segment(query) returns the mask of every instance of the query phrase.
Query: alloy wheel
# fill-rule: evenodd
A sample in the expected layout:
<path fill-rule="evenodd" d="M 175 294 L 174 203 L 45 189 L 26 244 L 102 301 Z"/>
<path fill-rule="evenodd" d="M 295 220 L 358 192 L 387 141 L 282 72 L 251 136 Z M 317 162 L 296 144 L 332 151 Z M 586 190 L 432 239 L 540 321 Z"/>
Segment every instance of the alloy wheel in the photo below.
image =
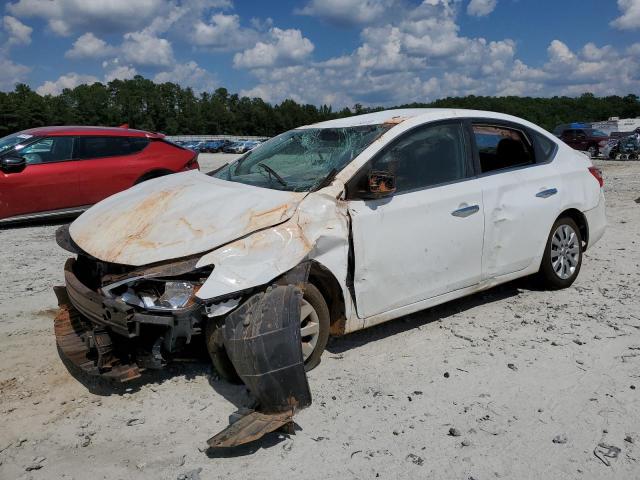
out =
<path fill-rule="evenodd" d="M 565 224 L 559 226 L 554 233 L 551 242 L 551 253 L 550 257 L 553 270 L 558 277 L 565 280 L 574 275 L 579 262 L 580 252 L 579 238 L 576 232 L 571 226 Z"/>
<path fill-rule="evenodd" d="M 305 362 L 311 356 L 316 346 L 320 332 L 320 323 L 318 315 L 315 309 L 308 301 L 303 298 L 301 302 L 300 327 L 302 347 L 303 359 Z"/>

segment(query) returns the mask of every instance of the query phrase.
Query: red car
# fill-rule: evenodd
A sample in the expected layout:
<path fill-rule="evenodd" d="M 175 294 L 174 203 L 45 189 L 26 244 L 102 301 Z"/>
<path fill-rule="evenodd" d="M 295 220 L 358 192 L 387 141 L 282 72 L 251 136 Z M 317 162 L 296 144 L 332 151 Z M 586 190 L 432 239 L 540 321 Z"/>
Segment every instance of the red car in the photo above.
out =
<path fill-rule="evenodd" d="M 603 148 L 607 145 L 609 138 L 607 134 L 599 130 L 588 128 L 570 128 L 564 130 L 560 136 L 560 138 L 571 147 L 577 150 L 588 152 L 591 157 L 593 158 L 598 156 Z"/>
<path fill-rule="evenodd" d="M 49 216 L 77 214 L 106 197 L 146 180 L 167 174 L 199 168 L 197 153 L 169 142 L 160 134 L 125 128 L 59 126 L 28 129 L 0 139 L 0 224 Z"/>

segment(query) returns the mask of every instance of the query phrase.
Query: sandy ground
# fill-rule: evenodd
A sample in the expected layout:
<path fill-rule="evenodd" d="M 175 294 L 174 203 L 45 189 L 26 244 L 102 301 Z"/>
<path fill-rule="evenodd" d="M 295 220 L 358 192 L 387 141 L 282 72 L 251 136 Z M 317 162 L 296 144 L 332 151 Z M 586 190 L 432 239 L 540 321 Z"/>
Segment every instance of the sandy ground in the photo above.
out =
<path fill-rule="evenodd" d="M 640 163 L 599 162 L 605 173 L 610 226 L 603 240 L 586 253 L 582 271 L 573 287 L 559 292 L 538 291 L 524 280 L 332 341 L 320 366 L 308 375 L 315 403 L 295 417 L 300 428 L 292 437 L 274 433 L 252 446 L 221 452 L 206 452 L 205 440 L 226 425 L 230 414 L 250 401 L 244 388 L 218 380 L 205 360 L 176 364 L 163 373 L 144 376 L 139 382 L 120 388 L 73 377 L 61 362 L 55 347 L 52 323 L 56 302 L 50 286 L 63 283 L 62 267 L 67 254 L 54 244 L 55 225 L 36 225 L 0 231 L 0 418 L 0 478 L 68 479 L 287 478 L 322 479 L 326 478 L 559 479 L 640 479 L 640 246 Z"/>

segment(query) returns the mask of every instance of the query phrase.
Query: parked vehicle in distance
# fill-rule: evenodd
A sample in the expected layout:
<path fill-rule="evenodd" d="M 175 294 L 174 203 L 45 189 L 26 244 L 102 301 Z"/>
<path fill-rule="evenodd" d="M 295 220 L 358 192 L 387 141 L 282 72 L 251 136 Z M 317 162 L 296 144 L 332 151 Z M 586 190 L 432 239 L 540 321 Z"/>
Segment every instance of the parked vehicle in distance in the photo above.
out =
<path fill-rule="evenodd" d="M 235 142 L 229 145 L 222 150 L 226 153 L 230 153 L 239 154 L 245 153 L 255 148 L 262 143 L 258 141 L 248 141 L 244 140 L 246 141 L 241 141 Z"/>
<path fill-rule="evenodd" d="M 224 148 L 232 143 L 230 140 L 224 139 L 214 140 L 204 142 L 204 143 L 200 149 L 200 153 L 216 153 L 221 152 Z"/>
<path fill-rule="evenodd" d="M 576 150 L 588 152 L 591 157 L 594 158 L 600 155 L 600 151 L 607 145 L 610 136 L 601 131 L 589 128 L 570 128 L 564 130 L 559 138 Z"/>
<path fill-rule="evenodd" d="M 158 179 L 113 196 L 95 205 L 57 235 L 59 245 L 75 255 L 65 265 L 66 290 L 58 292 L 62 305 L 56 330 L 61 351 L 74 345 L 72 356 L 88 373 L 109 375 L 124 381 L 139 376 L 141 367 L 160 367 L 185 344 L 201 334 L 217 371 L 226 378 L 241 378 L 257 398 L 264 412 L 252 413 L 236 429 L 209 440 L 212 446 L 243 443 L 264 434 L 266 430 L 248 428 L 246 423 L 264 425 L 267 413 L 271 430 L 289 421 L 294 411 L 312 403 L 305 372 L 318 364 L 330 335 L 343 335 L 535 273 L 548 289 L 568 288 L 579 275 L 584 252 L 602 237 L 606 225 L 602 177 L 590 160 L 536 125 L 512 116 L 492 112 L 445 109 L 409 109 L 378 112 L 328 121 L 287 131 L 213 173 L 189 172 Z M 104 347 L 98 356 L 83 339 L 98 336 Z M 80 314 L 85 326 L 71 331 L 66 327 Z"/>
<path fill-rule="evenodd" d="M 197 154 L 163 139 L 164 135 L 124 128 L 57 126 L 35 128 L 10 135 L 0 139 L 0 223 L 28 220 L 44 217 L 76 214 L 107 197 L 143 181 L 172 173 L 199 168 Z"/>

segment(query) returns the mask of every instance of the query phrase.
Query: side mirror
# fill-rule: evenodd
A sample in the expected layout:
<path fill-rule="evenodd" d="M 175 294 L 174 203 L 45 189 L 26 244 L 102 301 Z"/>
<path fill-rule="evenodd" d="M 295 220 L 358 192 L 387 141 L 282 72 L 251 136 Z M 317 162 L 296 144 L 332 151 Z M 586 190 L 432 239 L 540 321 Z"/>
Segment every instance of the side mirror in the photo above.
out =
<path fill-rule="evenodd" d="M 19 172 L 25 169 L 27 165 L 26 159 L 24 157 L 13 154 L 4 157 L 0 159 L 0 169 L 8 173 L 14 173 Z"/>
<path fill-rule="evenodd" d="M 384 171 L 378 171 L 372 170 L 367 175 L 367 190 L 363 196 L 369 199 L 377 199 L 393 195 L 396 190 L 396 177 L 393 173 Z"/>

